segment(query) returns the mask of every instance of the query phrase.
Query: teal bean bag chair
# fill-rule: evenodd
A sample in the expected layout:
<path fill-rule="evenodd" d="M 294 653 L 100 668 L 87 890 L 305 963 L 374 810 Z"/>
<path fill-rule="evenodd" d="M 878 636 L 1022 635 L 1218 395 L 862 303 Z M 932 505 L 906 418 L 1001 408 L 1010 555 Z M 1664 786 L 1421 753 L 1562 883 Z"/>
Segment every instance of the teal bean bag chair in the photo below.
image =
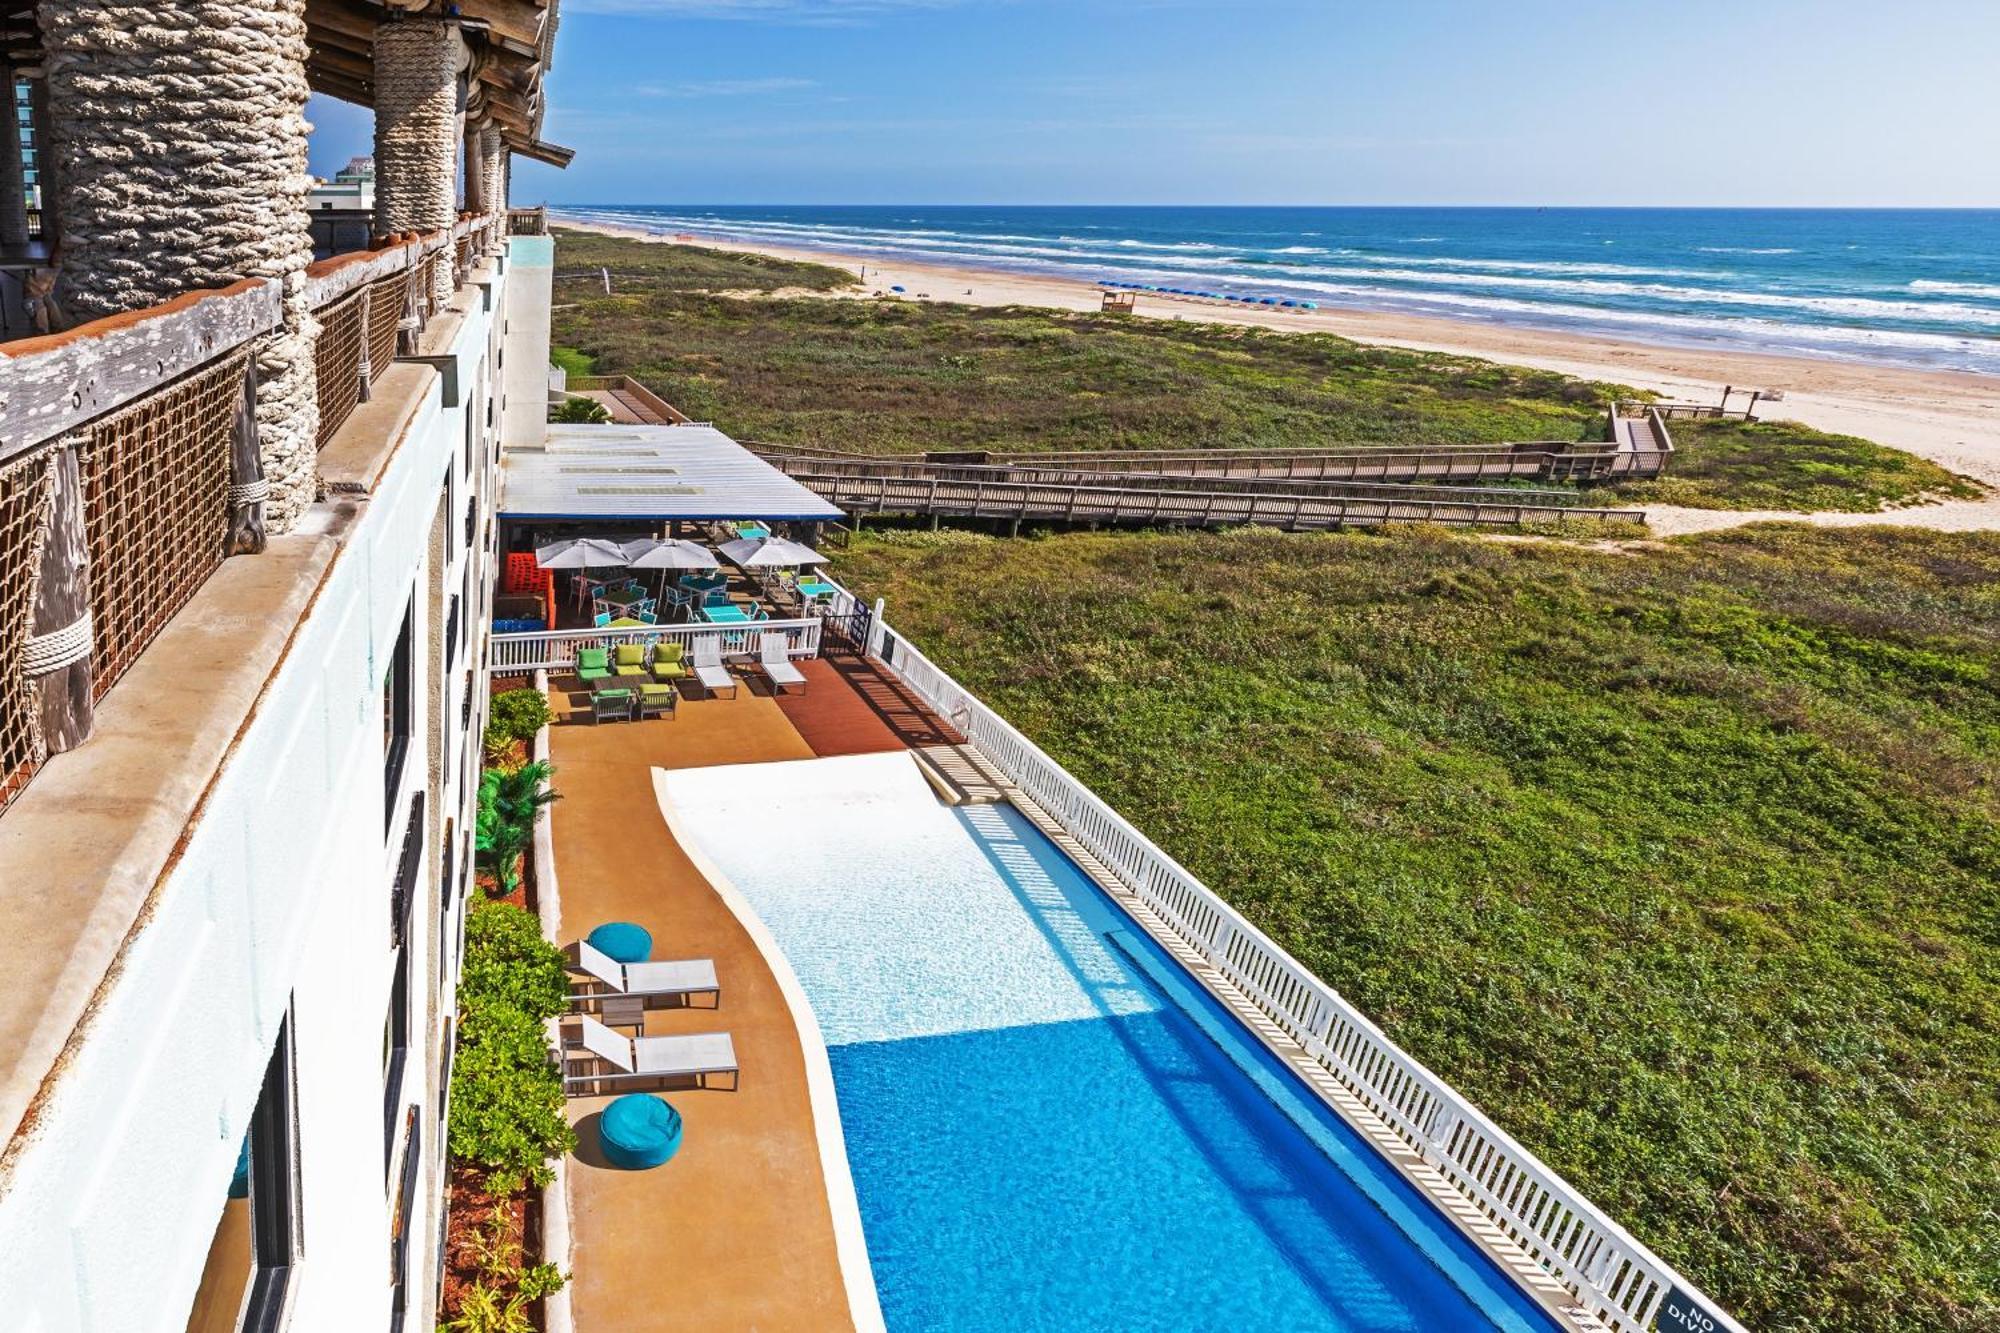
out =
<path fill-rule="evenodd" d="M 600 1140 L 605 1158 L 613 1165 L 628 1170 L 648 1169 L 665 1163 L 676 1154 L 682 1142 L 683 1122 L 680 1113 L 664 1100 L 652 1094 L 636 1093 L 618 1097 L 605 1108 L 600 1118 Z"/>
<path fill-rule="evenodd" d="M 622 963 L 644 962 L 650 958 L 652 939 L 648 931 L 633 923 L 616 922 L 599 925 L 586 937 L 589 944 L 615 961 Z"/>

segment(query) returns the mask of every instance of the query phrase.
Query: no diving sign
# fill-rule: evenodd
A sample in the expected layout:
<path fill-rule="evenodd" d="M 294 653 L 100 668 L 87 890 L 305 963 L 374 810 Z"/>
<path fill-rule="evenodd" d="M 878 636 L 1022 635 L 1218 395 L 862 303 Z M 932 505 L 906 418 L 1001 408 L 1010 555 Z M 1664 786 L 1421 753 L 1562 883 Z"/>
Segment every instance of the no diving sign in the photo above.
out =
<path fill-rule="evenodd" d="M 1661 1305 L 1656 1316 L 1655 1329 L 1669 1330 L 1673 1333 L 1723 1333 L 1733 1325 L 1703 1307 L 1697 1300 L 1675 1286 Z"/>

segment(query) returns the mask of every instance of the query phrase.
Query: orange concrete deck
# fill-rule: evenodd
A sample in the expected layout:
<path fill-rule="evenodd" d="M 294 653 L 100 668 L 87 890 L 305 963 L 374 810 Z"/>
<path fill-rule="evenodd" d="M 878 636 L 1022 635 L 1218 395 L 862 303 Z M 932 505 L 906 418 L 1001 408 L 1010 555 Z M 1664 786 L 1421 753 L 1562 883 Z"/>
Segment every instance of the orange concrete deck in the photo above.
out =
<path fill-rule="evenodd" d="M 656 803 L 650 769 L 785 760 L 898 749 L 948 731 L 903 700 L 871 701 L 881 691 L 870 667 L 817 660 L 801 664 L 810 681 L 806 693 L 775 700 L 746 682 L 735 699 L 681 699 L 675 719 L 592 724 L 582 691 L 551 690 L 562 720 L 550 732 L 555 786 L 563 797 L 551 813 L 561 910 L 560 943 L 567 945 L 604 921 L 634 921 L 653 932 L 655 958 L 711 957 L 723 990 L 721 1006 L 652 1011 L 649 1034 L 730 1031 L 742 1069 L 739 1091 L 666 1092 L 685 1119 L 685 1144 L 675 1159 L 655 1171 L 627 1172 L 608 1167 L 596 1146 L 595 1129 L 605 1098 L 574 1099 L 570 1107 L 581 1141 L 570 1170 L 574 1318 L 582 1333 L 685 1329 L 830 1330 L 851 1327 L 797 1031 L 783 995 L 753 941 L 671 835 Z"/>

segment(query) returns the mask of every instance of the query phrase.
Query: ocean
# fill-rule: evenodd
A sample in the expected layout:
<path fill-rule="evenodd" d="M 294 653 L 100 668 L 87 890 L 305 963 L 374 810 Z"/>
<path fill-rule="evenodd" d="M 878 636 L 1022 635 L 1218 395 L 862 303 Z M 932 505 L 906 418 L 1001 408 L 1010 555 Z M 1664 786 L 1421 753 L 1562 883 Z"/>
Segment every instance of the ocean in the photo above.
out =
<path fill-rule="evenodd" d="M 572 218 L 819 250 L 1284 299 L 1617 337 L 1637 341 L 2000 374 L 2000 210 L 1868 210 L 852 206 L 818 207 L 566 206 L 555 211 Z"/>

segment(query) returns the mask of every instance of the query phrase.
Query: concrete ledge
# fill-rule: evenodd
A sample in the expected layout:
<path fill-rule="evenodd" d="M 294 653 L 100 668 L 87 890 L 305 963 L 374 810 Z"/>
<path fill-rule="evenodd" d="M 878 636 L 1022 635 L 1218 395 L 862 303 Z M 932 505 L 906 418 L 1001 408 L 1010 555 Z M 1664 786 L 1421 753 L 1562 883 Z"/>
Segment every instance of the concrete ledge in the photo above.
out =
<path fill-rule="evenodd" d="M 437 370 L 401 362 L 388 368 L 318 456 L 321 498 L 291 534 L 273 538 L 263 555 L 229 558 L 176 615 L 98 706 L 94 735 L 78 749 L 52 758 L 0 820 L 0 969 L 9 982 L 0 992 L 0 1124 L 9 1138 L 0 1156 L 0 1194 L 5 1192 L 13 1163 L 35 1129 L 35 1109 L 87 1025 L 93 1006 L 117 976 L 123 951 L 146 918 L 204 802 L 345 544 L 357 512 L 352 499 L 372 494 L 438 380 Z M 434 319 L 431 330 L 456 337 L 466 317 L 462 310 Z M 460 291 L 456 302 L 478 301 L 479 295 Z"/>
<path fill-rule="evenodd" d="M 40 1093 L 61 1071 L 67 1049 L 101 993 L 115 979 L 123 949 L 148 912 L 207 796 L 337 556 L 341 539 L 329 533 L 274 538 L 263 555 L 226 560 L 99 704 L 93 737 L 77 750 L 53 757 L 0 821 L 0 974 L 0 1120 L 11 1137 L 0 1163 L 0 1191 L 25 1135 L 32 1135 Z"/>

